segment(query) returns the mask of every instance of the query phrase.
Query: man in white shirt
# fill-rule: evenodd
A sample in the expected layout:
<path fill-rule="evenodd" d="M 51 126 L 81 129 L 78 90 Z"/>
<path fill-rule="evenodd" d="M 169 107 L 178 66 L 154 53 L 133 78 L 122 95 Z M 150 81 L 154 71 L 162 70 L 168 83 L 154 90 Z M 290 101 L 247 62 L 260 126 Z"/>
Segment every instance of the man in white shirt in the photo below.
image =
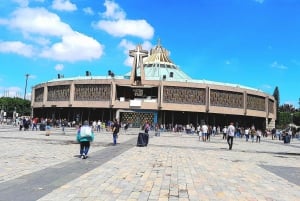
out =
<path fill-rule="evenodd" d="M 229 150 L 233 149 L 232 148 L 234 135 L 235 133 L 235 127 L 234 127 L 232 122 L 231 122 L 227 129 L 227 142 L 229 146 Z"/>
<path fill-rule="evenodd" d="M 205 123 L 204 126 L 203 124 L 201 128 L 202 132 L 202 140 L 205 141 L 206 141 L 207 137 L 208 129 L 208 127 Z"/>

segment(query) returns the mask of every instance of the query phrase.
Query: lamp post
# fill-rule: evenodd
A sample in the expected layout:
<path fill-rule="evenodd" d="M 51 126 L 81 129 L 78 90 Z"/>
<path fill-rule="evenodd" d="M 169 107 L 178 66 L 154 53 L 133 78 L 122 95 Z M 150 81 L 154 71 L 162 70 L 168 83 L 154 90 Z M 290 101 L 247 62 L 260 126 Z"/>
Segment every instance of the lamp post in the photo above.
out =
<path fill-rule="evenodd" d="M 29 74 L 26 74 L 25 77 L 26 77 L 25 86 L 24 99 L 24 101 L 26 97 L 27 85 Z"/>
<path fill-rule="evenodd" d="M 1 108 L 0 119 L 0 124 L 2 124 L 4 117 L 4 113 L 3 106 L 1 104 Z"/>

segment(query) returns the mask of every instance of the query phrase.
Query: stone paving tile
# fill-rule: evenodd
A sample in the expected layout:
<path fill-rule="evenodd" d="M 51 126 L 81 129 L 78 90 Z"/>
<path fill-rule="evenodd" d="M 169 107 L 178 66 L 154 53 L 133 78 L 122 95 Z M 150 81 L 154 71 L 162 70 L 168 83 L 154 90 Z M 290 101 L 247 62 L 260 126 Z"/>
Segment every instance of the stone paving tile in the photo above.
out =
<path fill-rule="evenodd" d="M 44 201 L 67 200 L 150 200 L 271 200 L 300 200 L 300 187 L 276 174 L 263 168 L 263 165 L 283 167 L 292 167 L 299 170 L 300 140 L 295 140 L 290 144 L 285 145 L 281 141 L 262 138 L 262 143 L 250 143 L 240 139 L 234 139 L 233 150 L 229 151 L 228 146 L 221 136 L 212 137 L 211 142 L 205 142 L 199 141 L 197 136 L 173 133 L 164 133 L 159 137 L 151 137 L 147 147 L 133 147 L 100 166 L 61 186 L 38 200 Z M 7 130 L 7 132 L 0 132 L 0 142 L 5 142 L 4 150 L 8 150 L 6 158 L 0 159 L 1 166 L 0 173 L 1 182 L 14 179 L 22 175 L 36 172 L 38 170 L 52 166 L 68 160 L 81 160 L 74 157 L 78 152 L 78 144 L 71 143 L 74 139 L 73 131 L 69 130 L 66 135 L 61 135 L 58 131 L 47 138 L 40 132 L 31 132 L 27 133 Z M 104 133 L 96 136 L 95 141 L 92 145 L 91 154 L 106 148 L 111 141 L 111 135 Z M 134 136 L 135 131 L 126 135 L 121 135 L 119 140 L 121 144 Z M 92 157 L 86 160 L 92 160 Z"/>

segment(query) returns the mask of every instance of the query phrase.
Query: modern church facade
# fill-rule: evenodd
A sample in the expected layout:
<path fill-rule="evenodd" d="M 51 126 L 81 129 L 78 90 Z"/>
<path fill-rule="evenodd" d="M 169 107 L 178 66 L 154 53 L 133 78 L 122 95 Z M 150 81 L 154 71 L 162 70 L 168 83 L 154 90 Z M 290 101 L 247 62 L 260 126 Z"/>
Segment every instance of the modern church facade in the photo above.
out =
<path fill-rule="evenodd" d="M 191 124 L 195 125 L 205 123 L 210 125 L 223 126 L 233 122 L 237 125 L 242 126 L 249 126 L 254 125 L 259 128 L 271 128 L 275 127 L 276 112 L 276 102 L 274 97 L 259 90 L 248 87 L 238 85 L 202 80 L 195 80 L 190 77 L 171 61 L 168 51 L 158 43 L 149 53 L 139 45 L 133 50 L 129 51 L 130 56 L 133 57 L 132 71 L 122 76 L 116 75 L 110 71 L 104 76 L 93 76 L 87 71 L 86 76 L 69 78 L 59 78 L 34 86 L 32 90 L 32 111 L 33 117 L 40 117 L 56 119 L 64 119 L 81 122 L 85 120 L 94 121 L 105 121 L 117 118 L 122 122 L 128 122 L 134 127 L 139 127 L 147 121 L 154 124 L 175 125 L 182 125 Z"/>

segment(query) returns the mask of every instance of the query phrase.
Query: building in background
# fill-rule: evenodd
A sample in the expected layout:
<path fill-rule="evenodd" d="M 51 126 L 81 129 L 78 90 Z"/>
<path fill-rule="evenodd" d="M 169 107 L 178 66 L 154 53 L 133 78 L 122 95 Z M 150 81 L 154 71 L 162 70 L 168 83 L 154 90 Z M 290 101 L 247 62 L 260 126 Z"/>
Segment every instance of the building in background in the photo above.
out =
<path fill-rule="evenodd" d="M 64 119 L 81 122 L 87 119 L 91 121 L 97 120 L 106 121 L 117 118 L 122 122 L 127 122 L 133 127 L 139 127 L 147 121 L 156 124 L 173 125 L 200 124 L 205 122 L 210 125 L 222 126 L 227 125 L 231 122 L 235 122 L 236 126 L 247 126 L 254 125 L 259 128 L 271 128 L 275 127 L 276 110 L 276 105 L 274 97 L 259 90 L 252 88 L 234 84 L 223 83 L 204 80 L 195 80 L 190 77 L 171 61 L 168 52 L 159 42 L 149 53 L 139 45 L 133 50 L 129 51 L 130 56 L 134 58 L 131 72 L 120 76 L 109 70 L 107 75 L 99 76 L 93 76 L 87 71 L 85 76 L 68 78 L 62 77 L 34 86 L 32 90 L 32 111 L 34 117 L 40 117 L 56 119 Z"/>

